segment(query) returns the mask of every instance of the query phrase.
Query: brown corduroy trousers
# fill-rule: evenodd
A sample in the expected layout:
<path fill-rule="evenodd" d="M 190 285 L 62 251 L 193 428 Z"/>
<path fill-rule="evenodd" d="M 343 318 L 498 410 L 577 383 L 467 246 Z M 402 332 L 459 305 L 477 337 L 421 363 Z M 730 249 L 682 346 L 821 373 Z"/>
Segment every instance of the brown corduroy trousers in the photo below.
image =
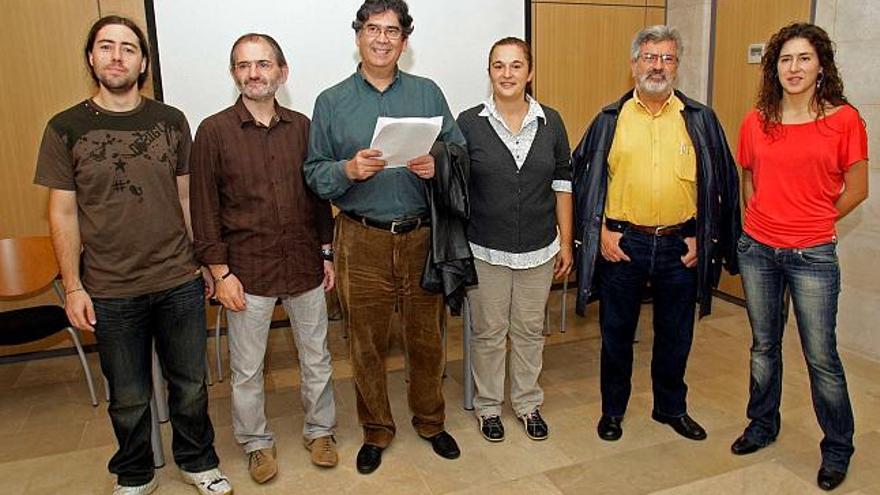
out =
<path fill-rule="evenodd" d="M 440 295 L 427 292 L 420 287 L 421 274 L 430 243 L 430 228 L 421 228 L 401 235 L 365 226 L 340 213 L 337 217 L 335 236 L 337 287 L 349 335 L 350 351 L 355 384 L 358 416 L 364 431 L 364 443 L 385 448 L 389 445 L 396 431 L 388 398 L 385 365 L 393 312 L 399 311 L 407 360 L 409 364 L 408 403 L 413 414 L 412 423 L 420 437 L 431 437 L 444 430 L 445 405 L 441 387 L 444 361 L 440 321 L 443 304 Z"/>

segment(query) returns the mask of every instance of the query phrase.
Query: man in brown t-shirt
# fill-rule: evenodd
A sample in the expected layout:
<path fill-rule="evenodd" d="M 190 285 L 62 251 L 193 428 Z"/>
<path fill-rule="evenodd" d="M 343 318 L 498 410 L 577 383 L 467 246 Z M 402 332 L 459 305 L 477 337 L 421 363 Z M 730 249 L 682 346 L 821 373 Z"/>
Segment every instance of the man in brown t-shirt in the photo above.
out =
<path fill-rule="evenodd" d="M 334 431 L 336 419 L 331 362 L 327 344 L 327 312 L 324 294 L 335 286 L 331 251 L 332 221 L 329 203 L 316 197 L 305 185 L 302 168 L 307 152 L 309 120 L 303 115 L 278 105 L 274 95 L 289 73 L 282 50 L 272 36 L 252 33 L 241 36 L 232 46 L 229 71 L 242 94 L 234 105 L 205 119 L 199 127 L 193 149 L 192 210 L 195 248 L 199 260 L 210 268 L 215 282 L 217 300 L 227 309 L 232 377 L 232 412 L 234 437 L 248 456 L 250 477 L 261 484 L 276 476 L 274 437 L 266 423 L 263 366 L 272 314 L 279 297 L 288 315 L 299 355 L 302 403 L 305 411 L 303 437 L 314 464 L 325 467 L 337 465 Z"/>
<path fill-rule="evenodd" d="M 230 484 L 217 468 L 219 462 L 213 446 L 214 433 L 208 414 L 204 356 L 206 341 L 204 300 L 205 286 L 188 237 L 189 157 L 191 138 L 185 116 L 178 110 L 140 95 L 139 90 L 146 78 L 149 58 L 145 35 L 130 19 L 108 15 L 92 25 L 85 47 L 86 60 L 98 90 L 94 96 L 52 117 L 43 136 L 34 182 L 49 188 L 49 223 L 66 295 L 65 311 L 74 327 L 95 333 L 102 369 L 110 388 L 109 412 L 120 447 L 107 466 L 117 477 L 114 495 L 151 493 L 157 487 L 150 444 L 151 355 L 153 342 L 169 386 L 170 419 L 175 432 L 172 452 L 184 479 L 204 494 L 232 493 Z"/>

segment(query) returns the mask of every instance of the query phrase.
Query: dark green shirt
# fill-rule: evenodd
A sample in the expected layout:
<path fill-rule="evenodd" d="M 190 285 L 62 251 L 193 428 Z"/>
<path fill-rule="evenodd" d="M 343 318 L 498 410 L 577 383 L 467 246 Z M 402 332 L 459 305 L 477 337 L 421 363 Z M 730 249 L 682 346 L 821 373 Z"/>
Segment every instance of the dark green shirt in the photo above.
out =
<path fill-rule="evenodd" d="M 378 117 L 443 117 L 443 125 L 438 140 L 465 145 L 464 138 L 451 114 L 444 96 L 439 87 L 429 79 L 412 75 L 399 70 L 392 84 L 382 92 L 370 84 L 358 70 L 345 80 L 323 91 L 316 100 L 310 131 L 308 159 L 303 166 L 307 184 L 322 198 L 332 200 L 340 210 L 383 221 L 426 215 L 428 210 L 423 181 L 404 167 L 383 170 L 365 181 L 352 181 L 345 174 L 344 166 L 358 151 L 369 148 Z"/>

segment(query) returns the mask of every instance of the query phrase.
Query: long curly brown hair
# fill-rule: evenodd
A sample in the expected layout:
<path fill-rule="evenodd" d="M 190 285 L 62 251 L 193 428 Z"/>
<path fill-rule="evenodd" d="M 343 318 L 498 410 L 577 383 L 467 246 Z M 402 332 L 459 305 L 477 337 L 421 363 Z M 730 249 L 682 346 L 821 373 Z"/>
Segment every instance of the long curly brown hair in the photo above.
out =
<path fill-rule="evenodd" d="M 822 69 L 820 81 L 812 98 L 810 104 L 817 114 L 817 119 L 824 117 L 826 107 L 850 104 L 844 95 L 844 87 L 834 57 L 834 45 L 825 30 L 813 24 L 807 23 L 792 23 L 782 28 L 770 38 L 762 59 L 762 80 L 757 99 L 756 107 L 763 117 L 763 131 L 771 134 L 781 121 L 781 104 L 783 89 L 779 79 L 777 65 L 782 47 L 789 40 L 799 38 L 807 40 L 815 50 Z"/>

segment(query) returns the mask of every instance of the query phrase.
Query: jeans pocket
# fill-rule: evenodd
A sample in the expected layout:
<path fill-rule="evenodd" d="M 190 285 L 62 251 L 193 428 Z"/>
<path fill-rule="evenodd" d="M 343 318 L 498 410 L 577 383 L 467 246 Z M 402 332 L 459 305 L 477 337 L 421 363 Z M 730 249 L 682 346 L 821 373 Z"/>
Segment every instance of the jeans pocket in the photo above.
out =
<path fill-rule="evenodd" d="M 753 240 L 743 232 L 737 241 L 736 249 L 739 254 L 744 254 L 751 248 L 753 244 Z"/>
<path fill-rule="evenodd" d="M 631 235 L 628 229 L 623 231 L 618 241 L 618 246 L 621 251 L 629 257 L 631 249 L 630 250 L 630 245 L 629 247 Z"/>
<path fill-rule="evenodd" d="M 838 262 L 838 258 L 836 252 L 836 247 L 835 243 L 829 243 L 798 250 L 799 257 L 806 263 L 810 265 L 836 265 Z"/>

